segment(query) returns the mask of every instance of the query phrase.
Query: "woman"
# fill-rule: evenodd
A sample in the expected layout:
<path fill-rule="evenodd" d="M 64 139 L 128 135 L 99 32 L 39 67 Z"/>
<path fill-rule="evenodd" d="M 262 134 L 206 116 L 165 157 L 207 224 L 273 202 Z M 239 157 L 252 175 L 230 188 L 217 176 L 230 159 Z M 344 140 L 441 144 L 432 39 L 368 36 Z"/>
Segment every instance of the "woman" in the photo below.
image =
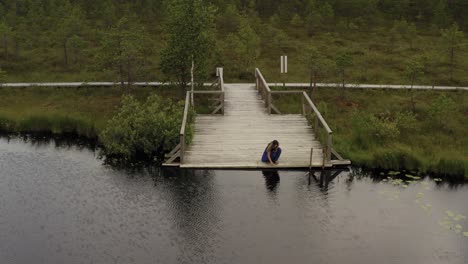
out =
<path fill-rule="evenodd" d="M 281 154 L 281 148 L 279 147 L 279 143 L 277 140 L 273 140 L 273 141 L 269 143 L 264 152 L 262 156 L 262 162 L 268 162 L 272 165 L 275 165 L 277 162 Z"/>

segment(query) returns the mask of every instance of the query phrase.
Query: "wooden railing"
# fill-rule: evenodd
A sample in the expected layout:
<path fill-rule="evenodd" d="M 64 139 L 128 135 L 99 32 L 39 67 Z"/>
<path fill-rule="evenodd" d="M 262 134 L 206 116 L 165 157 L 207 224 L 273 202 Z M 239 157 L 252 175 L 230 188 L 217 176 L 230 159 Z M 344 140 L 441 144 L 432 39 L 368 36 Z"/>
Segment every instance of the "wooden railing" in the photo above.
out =
<path fill-rule="evenodd" d="M 261 95 L 265 103 L 265 107 L 267 108 L 268 114 L 271 114 L 271 90 L 268 85 L 262 74 L 258 68 L 255 69 L 256 86 L 257 90 Z"/>
<path fill-rule="evenodd" d="M 272 94 L 297 94 L 301 96 L 302 104 L 302 113 L 310 123 L 314 131 L 315 135 L 322 145 L 324 157 L 328 163 L 331 161 L 332 147 L 333 149 L 332 136 L 333 132 L 332 131 L 323 117 L 307 93 L 301 90 L 293 90 L 273 91 L 269 88 L 267 83 L 264 78 L 259 69 L 257 68 L 255 71 L 256 83 L 257 91 L 261 94 L 264 101 L 269 115 L 274 110 L 277 114 L 281 114 L 279 110 L 273 105 L 272 100 Z"/>
<path fill-rule="evenodd" d="M 219 99 L 220 103 L 215 109 L 212 113 L 213 114 L 220 112 L 224 115 L 224 99 L 225 97 L 223 73 L 223 68 L 217 68 L 216 71 L 217 75 L 217 79 L 211 87 L 215 87 L 220 90 L 207 90 L 187 91 L 186 94 L 185 103 L 182 122 L 179 135 L 179 143 L 171 152 L 166 155 L 167 161 L 166 159 L 165 165 L 171 165 L 178 157 L 180 160 L 180 164 L 182 164 L 184 160 L 184 156 L 186 148 L 187 140 L 187 129 L 188 121 L 189 109 L 194 107 L 194 103 L 193 97 L 196 94 L 219 94 Z"/>
<path fill-rule="evenodd" d="M 183 160 L 186 147 L 186 131 L 188 115 L 189 110 L 192 106 L 191 101 L 191 95 L 192 97 L 191 91 L 186 92 L 186 97 L 184 110 L 182 123 L 179 135 L 180 147 L 180 151 L 179 155 L 180 159 L 181 164 Z"/>

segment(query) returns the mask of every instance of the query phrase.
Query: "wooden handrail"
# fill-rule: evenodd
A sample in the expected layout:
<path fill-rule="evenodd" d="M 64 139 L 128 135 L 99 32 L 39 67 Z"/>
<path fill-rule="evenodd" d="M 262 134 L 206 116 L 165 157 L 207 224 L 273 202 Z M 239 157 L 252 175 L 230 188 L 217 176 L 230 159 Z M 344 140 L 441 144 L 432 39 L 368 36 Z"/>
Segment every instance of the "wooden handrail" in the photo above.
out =
<path fill-rule="evenodd" d="M 219 94 L 223 93 L 223 91 L 211 90 L 196 90 L 192 92 L 195 94 Z"/>
<path fill-rule="evenodd" d="M 268 114 L 271 114 L 271 108 L 272 110 L 271 101 L 271 90 L 262 74 L 258 68 L 256 68 L 255 71 L 256 83 L 256 87 L 258 91 L 261 95 L 265 102 L 265 104 L 267 108 Z"/>
<path fill-rule="evenodd" d="M 221 108 L 222 114 L 224 114 L 224 93 L 225 93 L 224 89 L 223 68 L 216 68 L 216 72 L 218 79 L 218 83 L 220 90 L 215 90 L 207 91 L 209 90 L 193 91 L 187 91 L 186 96 L 183 117 L 181 127 L 179 135 L 180 145 L 180 163 L 183 163 L 184 159 L 184 155 L 186 147 L 186 130 L 189 108 L 193 106 L 191 103 L 191 99 L 194 94 L 220 94 Z"/>
<path fill-rule="evenodd" d="M 273 108 L 271 94 L 302 94 L 303 109 L 302 111 L 305 116 L 305 106 L 307 105 L 311 108 L 314 113 L 316 118 L 314 124 L 313 123 L 314 131 L 317 135 L 317 130 L 319 127 L 319 122 L 325 131 L 327 135 L 326 142 L 322 142 L 324 151 L 324 157 L 327 161 L 331 161 L 332 139 L 332 131 L 323 117 L 307 93 L 301 90 L 293 90 L 271 91 L 271 90 L 262 74 L 258 68 L 255 69 L 256 85 L 257 89 L 261 94 L 265 102 L 268 109 L 268 113 L 271 114 L 272 106 Z"/>
<path fill-rule="evenodd" d="M 308 103 L 311 107 L 315 113 L 322 125 L 325 129 L 327 133 L 332 133 L 332 131 L 329 127 L 325 120 L 310 98 L 306 92 L 303 92 L 303 95 Z"/>
<path fill-rule="evenodd" d="M 221 108 L 221 112 L 224 116 L 225 111 L 224 110 L 225 105 L 224 103 L 225 95 L 224 80 L 223 73 L 223 69 L 222 67 L 218 67 L 217 69 L 217 73 L 219 85 L 219 87 L 221 91 L 220 98 Z"/>
<path fill-rule="evenodd" d="M 191 94 L 193 94 L 189 91 L 187 91 L 186 96 L 185 105 L 184 110 L 182 123 L 179 136 L 180 144 L 180 163 L 182 163 L 184 159 L 185 146 L 186 142 L 186 134 L 185 132 L 187 123 L 188 113 L 189 107 L 191 106 L 190 102 Z"/>

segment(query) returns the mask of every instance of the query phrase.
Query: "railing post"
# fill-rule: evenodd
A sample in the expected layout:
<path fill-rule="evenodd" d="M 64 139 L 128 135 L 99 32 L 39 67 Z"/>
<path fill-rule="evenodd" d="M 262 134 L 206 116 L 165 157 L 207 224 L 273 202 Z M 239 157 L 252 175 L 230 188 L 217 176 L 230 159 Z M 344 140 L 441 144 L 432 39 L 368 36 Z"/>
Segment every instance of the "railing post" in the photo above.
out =
<path fill-rule="evenodd" d="M 331 131 L 328 135 L 327 144 L 327 160 L 330 161 L 331 161 L 331 157 L 332 141 L 332 133 Z"/>
<path fill-rule="evenodd" d="M 182 134 L 180 136 L 180 147 L 181 145 L 180 150 L 180 163 L 181 165 L 184 161 L 185 145 L 185 136 L 186 135 Z"/>
<path fill-rule="evenodd" d="M 309 167 L 309 171 L 310 173 L 312 169 L 313 155 L 313 148 L 311 148 L 310 159 Z"/>
<path fill-rule="evenodd" d="M 306 111 L 305 107 L 304 96 L 301 96 L 302 108 L 302 115 L 305 116 L 306 116 Z"/>
<path fill-rule="evenodd" d="M 315 127 L 313 127 L 315 135 L 317 135 L 318 131 L 319 120 L 316 114 L 314 114 L 314 124 L 313 126 Z"/>
<path fill-rule="evenodd" d="M 271 114 L 271 102 L 272 98 L 271 96 L 271 92 L 268 92 L 267 96 L 268 100 L 267 98 L 268 103 L 267 101 L 268 114 Z"/>
<path fill-rule="evenodd" d="M 221 106 L 222 115 L 224 115 L 225 111 L 224 112 L 225 102 L 224 104 L 225 97 L 224 90 L 221 94 L 221 100 L 222 108 Z"/>

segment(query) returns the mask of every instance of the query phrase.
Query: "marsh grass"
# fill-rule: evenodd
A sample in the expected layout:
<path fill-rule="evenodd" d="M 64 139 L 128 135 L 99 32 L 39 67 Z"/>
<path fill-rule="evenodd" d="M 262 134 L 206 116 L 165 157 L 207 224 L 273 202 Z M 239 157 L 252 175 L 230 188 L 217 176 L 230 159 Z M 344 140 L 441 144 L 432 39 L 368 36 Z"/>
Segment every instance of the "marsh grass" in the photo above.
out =
<path fill-rule="evenodd" d="M 23 133 L 41 133 L 48 132 L 53 134 L 70 133 L 92 138 L 97 137 L 99 133 L 106 125 L 108 121 L 116 112 L 119 107 L 123 95 L 132 95 L 138 100 L 144 100 L 151 94 L 155 93 L 168 100 L 179 101 L 184 98 L 185 90 L 169 86 L 167 87 L 138 87 L 130 88 L 112 87 L 90 88 L 56 88 L 40 87 L 18 88 L 0 88 L 0 130 L 4 132 Z"/>
<path fill-rule="evenodd" d="M 416 112 L 412 112 L 408 91 L 402 90 L 383 90 L 355 89 L 346 91 L 346 96 L 342 98 L 342 88 L 318 88 L 313 100 L 333 131 L 333 138 L 334 148 L 345 157 L 351 159 L 353 164 L 371 168 L 390 170 L 416 170 L 422 173 L 434 173 L 450 178 L 455 178 L 461 175 L 468 177 L 468 141 L 466 135 L 468 128 L 466 121 L 468 114 L 468 93 L 461 91 L 415 91 Z M 289 95 L 274 95 L 273 102 L 282 113 L 300 113 L 301 102 L 299 96 Z M 443 125 L 430 114 L 441 96 L 448 98 L 454 102 L 454 108 L 443 116 Z"/>

